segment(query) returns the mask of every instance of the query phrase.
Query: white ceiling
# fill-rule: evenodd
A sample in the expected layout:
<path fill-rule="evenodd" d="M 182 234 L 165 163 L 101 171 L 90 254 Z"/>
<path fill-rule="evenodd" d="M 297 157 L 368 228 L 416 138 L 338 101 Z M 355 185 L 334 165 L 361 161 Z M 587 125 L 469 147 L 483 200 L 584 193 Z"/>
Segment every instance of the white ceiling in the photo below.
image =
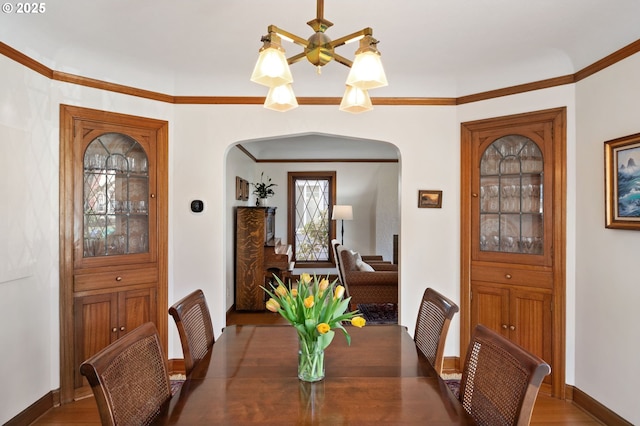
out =
<path fill-rule="evenodd" d="M 457 97 L 572 74 L 640 38 L 640 0 L 325 0 L 324 17 L 335 24 L 325 32 L 333 40 L 366 27 L 372 27 L 389 81 L 389 87 L 372 90 L 371 97 Z M 46 11 L 37 14 L 0 13 L 0 40 L 54 70 L 177 96 L 266 96 L 266 88 L 250 82 L 249 78 L 268 25 L 273 24 L 307 39 L 313 32 L 305 23 L 316 16 L 315 0 L 103 0 L 58 0 L 44 3 Z M 320 76 L 306 60 L 292 65 L 296 96 L 342 96 L 348 69 L 337 62 L 326 64 Z M 351 59 L 358 43 L 339 47 L 336 52 Z M 283 42 L 289 57 L 302 51 L 299 46 Z"/>

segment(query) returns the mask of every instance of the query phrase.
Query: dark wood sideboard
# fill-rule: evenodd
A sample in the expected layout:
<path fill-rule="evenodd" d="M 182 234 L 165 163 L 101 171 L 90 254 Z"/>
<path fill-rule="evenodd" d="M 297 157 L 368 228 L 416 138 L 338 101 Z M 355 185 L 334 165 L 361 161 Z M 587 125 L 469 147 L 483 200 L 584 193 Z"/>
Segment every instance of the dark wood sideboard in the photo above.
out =
<path fill-rule="evenodd" d="M 260 311 L 265 309 L 265 292 L 259 287 L 267 285 L 273 278 L 274 274 L 285 281 L 289 279 L 294 265 L 292 261 L 293 253 L 290 245 L 282 244 L 280 238 L 275 238 L 275 207 L 237 207 L 236 212 L 235 273 L 235 309 L 241 311 Z"/>

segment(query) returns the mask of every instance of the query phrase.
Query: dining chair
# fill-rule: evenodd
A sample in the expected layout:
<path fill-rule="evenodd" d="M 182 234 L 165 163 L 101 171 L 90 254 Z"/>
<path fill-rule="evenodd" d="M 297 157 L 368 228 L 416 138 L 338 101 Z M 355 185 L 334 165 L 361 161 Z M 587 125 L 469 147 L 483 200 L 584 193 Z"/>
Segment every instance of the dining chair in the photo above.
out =
<path fill-rule="evenodd" d="M 156 326 L 149 322 L 136 328 L 104 348 L 81 364 L 80 371 L 88 380 L 96 400 L 102 425 L 150 425 L 161 409 L 162 405 L 171 398 L 170 382 L 167 359 L 164 354 Z"/>
<path fill-rule="evenodd" d="M 432 365 L 436 371 L 438 375 L 442 374 L 444 358 L 444 349 L 450 323 L 455 313 L 459 311 L 459 307 L 452 301 L 432 288 L 427 288 L 424 292 L 418 313 L 414 337 L 415 344 Z"/>
<path fill-rule="evenodd" d="M 460 400 L 465 410 L 474 418 L 478 425 L 514 425 L 523 426 L 529 424 L 539 389 L 544 377 L 552 371 L 546 362 L 523 348 L 479 323 L 475 328 L 467 353 L 460 388 Z"/>
<path fill-rule="evenodd" d="M 169 313 L 173 318 L 178 330 L 184 357 L 185 373 L 188 375 L 196 364 L 204 357 L 213 345 L 215 341 L 212 323 L 207 303 L 202 290 L 198 289 L 181 299 L 170 307 Z"/>

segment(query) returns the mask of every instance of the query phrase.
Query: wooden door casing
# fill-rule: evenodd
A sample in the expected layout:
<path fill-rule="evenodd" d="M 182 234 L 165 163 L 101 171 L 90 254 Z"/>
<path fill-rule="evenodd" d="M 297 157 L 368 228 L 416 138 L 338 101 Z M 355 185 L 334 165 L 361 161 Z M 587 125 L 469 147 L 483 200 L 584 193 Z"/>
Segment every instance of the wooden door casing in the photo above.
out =
<path fill-rule="evenodd" d="M 482 322 L 546 360 L 552 367 L 552 373 L 548 380 L 547 391 L 560 398 L 565 398 L 565 325 L 566 167 L 566 108 L 555 108 L 547 110 L 475 121 L 461 124 L 461 349 L 461 359 L 464 359 L 473 328 L 477 323 Z M 480 250 L 480 159 L 485 149 L 498 139 L 512 135 L 522 136 L 535 143 L 542 152 L 544 168 L 540 178 L 544 192 L 542 200 L 543 247 L 540 252 L 532 253 Z"/>
<path fill-rule="evenodd" d="M 168 317 L 167 313 L 168 253 L 167 243 L 168 237 L 168 123 L 164 121 L 65 105 L 60 105 L 60 116 L 60 337 L 61 355 L 60 402 L 64 404 L 92 392 L 77 371 L 80 363 L 108 344 L 144 322 L 151 321 L 156 324 L 165 352 L 167 351 Z M 126 135 L 142 146 L 148 162 L 148 175 L 142 187 L 148 191 L 142 193 L 148 207 L 148 248 L 131 253 L 94 256 L 84 256 L 84 154 L 87 147 L 98 135 L 116 133 Z M 136 175 L 132 179 L 142 179 Z"/>

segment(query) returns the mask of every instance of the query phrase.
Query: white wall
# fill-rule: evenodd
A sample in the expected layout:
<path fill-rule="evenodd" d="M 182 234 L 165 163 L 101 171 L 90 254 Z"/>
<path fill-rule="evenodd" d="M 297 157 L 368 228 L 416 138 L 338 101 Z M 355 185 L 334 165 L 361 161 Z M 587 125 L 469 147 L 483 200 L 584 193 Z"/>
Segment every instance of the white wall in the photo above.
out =
<path fill-rule="evenodd" d="M 199 286 L 206 292 L 218 334 L 224 324 L 227 299 L 229 233 L 232 202 L 228 196 L 235 183 L 226 169 L 228 148 L 239 141 L 306 133 L 324 133 L 391 142 L 400 149 L 400 288 L 400 322 L 413 330 L 419 296 L 430 285 L 459 302 L 460 122 L 561 106 L 568 107 L 567 300 L 567 380 L 635 423 L 640 423 L 634 397 L 638 378 L 637 354 L 639 347 L 638 316 L 635 304 L 640 293 L 632 268 L 633 256 L 639 252 L 639 233 L 603 229 L 602 141 L 640 131 L 638 111 L 634 103 L 639 93 L 640 54 L 573 86 L 563 86 L 456 107 L 440 106 L 417 107 L 377 106 L 373 111 L 357 116 L 341 113 L 333 106 L 304 106 L 284 114 L 268 111 L 257 105 L 172 105 L 51 81 L 0 55 L 0 146 L 4 178 L 0 188 L 2 222 L 16 225 L 2 227 L 3 257 L 19 249 L 28 253 L 0 261 L 0 276 L 18 279 L 0 283 L 0 307 L 12 325 L 0 329 L 0 373 L 5 381 L 0 394 L 0 422 L 5 422 L 51 390 L 59 388 L 58 237 L 58 185 L 59 103 L 169 120 L 169 239 L 169 301 L 174 300 Z M 417 209 L 418 189 L 443 189 L 443 209 Z M 451 328 L 445 355 L 452 356 L 459 354 L 459 325 L 456 318 Z M 195 197 L 205 200 L 205 211 L 197 216 L 189 211 L 189 202 Z M 170 333 L 170 357 L 180 356 L 177 332 Z M 6 235 L 16 226 L 22 233 Z"/>
<path fill-rule="evenodd" d="M 577 195 L 576 236 L 576 337 L 576 386 L 634 424 L 640 424 L 640 413 L 638 393 L 634 385 L 640 382 L 640 365 L 637 360 L 640 349 L 640 276 L 638 265 L 640 250 L 640 232 L 605 228 L 604 185 L 604 142 L 640 132 L 640 109 L 637 102 L 640 97 L 640 55 L 636 55 L 578 83 L 576 91 L 577 115 L 577 174 L 576 191 Z"/>

